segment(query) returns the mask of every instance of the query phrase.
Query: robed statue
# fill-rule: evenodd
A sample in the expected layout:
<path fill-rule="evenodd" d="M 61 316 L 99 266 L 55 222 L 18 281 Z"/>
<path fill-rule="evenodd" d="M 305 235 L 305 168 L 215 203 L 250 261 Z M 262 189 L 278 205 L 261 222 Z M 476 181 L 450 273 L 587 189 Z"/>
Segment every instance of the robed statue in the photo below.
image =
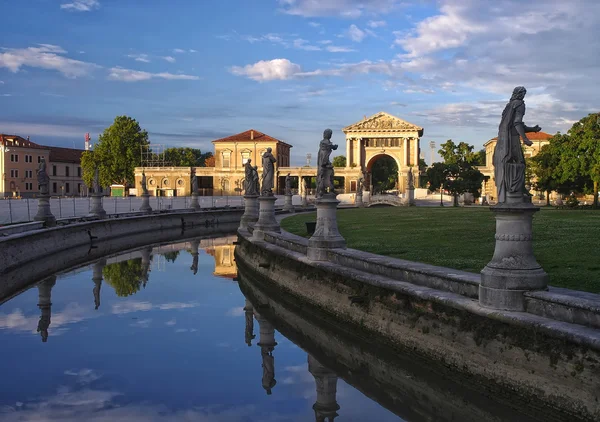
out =
<path fill-rule="evenodd" d="M 525 110 L 524 98 L 526 94 L 526 89 L 521 86 L 514 88 L 511 99 L 505 107 L 499 127 L 498 138 L 493 156 L 494 173 L 497 190 L 497 200 L 499 204 L 507 202 L 507 197 L 515 199 L 509 202 L 523 202 L 528 194 L 525 188 L 525 160 L 520 141 L 521 138 L 525 145 L 529 146 L 533 143 L 527 138 L 526 133 L 533 132 L 538 132 L 542 129 L 537 125 L 533 127 L 526 126 L 523 121 Z"/>
<path fill-rule="evenodd" d="M 291 180 L 290 173 L 288 173 L 285 179 L 285 195 L 292 195 L 291 182 Z"/>
<path fill-rule="evenodd" d="M 147 195 L 148 193 L 147 185 L 147 181 L 146 177 L 145 172 L 142 172 L 141 184 L 142 192 L 143 195 Z"/>
<path fill-rule="evenodd" d="M 363 195 L 364 183 L 365 179 L 364 177 L 364 173 L 361 171 L 359 178 L 357 182 L 357 191 L 356 195 L 358 196 L 362 196 Z"/>
<path fill-rule="evenodd" d="M 330 129 L 326 129 L 323 135 L 323 139 L 320 143 L 317 162 L 317 188 L 316 197 L 318 198 L 322 197 L 325 193 L 333 192 L 334 187 L 333 182 L 334 173 L 333 166 L 330 160 L 330 156 L 333 150 L 337 150 L 338 146 L 331 142 L 332 130 Z"/>
<path fill-rule="evenodd" d="M 262 365 L 263 370 L 262 385 L 266 391 L 267 395 L 271 395 L 272 391 L 272 388 L 276 385 L 275 374 L 274 358 L 272 352 L 272 348 L 266 347 L 261 347 Z"/>
<path fill-rule="evenodd" d="M 46 170 L 46 165 L 45 158 L 41 157 L 40 165 L 37 171 L 37 176 L 40 194 L 45 195 L 49 193 L 49 177 Z"/>
<path fill-rule="evenodd" d="M 251 159 L 248 159 L 244 166 L 245 175 L 244 184 L 244 189 L 245 195 L 250 196 L 259 195 L 258 189 L 254 180 L 254 169 L 251 163 Z"/>
<path fill-rule="evenodd" d="M 102 193 L 102 189 L 100 185 L 99 176 L 99 169 L 100 168 L 96 167 L 94 172 L 93 185 L 94 194 L 96 194 L 97 195 Z"/>
<path fill-rule="evenodd" d="M 272 190 L 274 187 L 274 164 L 277 160 L 275 158 L 272 153 L 272 149 L 269 147 L 263 155 L 262 158 L 262 164 L 263 168 L 262 179 L 261 196 L 272 196 L 273 194 Z"/>
<path fill-rule="evenodd" d="M 192 170 L 192 184 L 191 182 L 192 188 L 192 193 L 193 195 L 197 195 L 198 191 L 198 180 L 195 169 L 194 167 Z"/>
<path fill-rule="evenodd" d="M 258 173 L 258 165 L 257 167 L 256 165 L 252 167 L 252 175 L 253 193 L 254 191 L 257 196 L 259 194 L 260 190 L 260 179 Z"/>
<path fill-rule="evenodd" d="M 414 189 L 414 177 L 412 169 L 412 167 L 408 169 L 407 178 L 408 189 Z"/>

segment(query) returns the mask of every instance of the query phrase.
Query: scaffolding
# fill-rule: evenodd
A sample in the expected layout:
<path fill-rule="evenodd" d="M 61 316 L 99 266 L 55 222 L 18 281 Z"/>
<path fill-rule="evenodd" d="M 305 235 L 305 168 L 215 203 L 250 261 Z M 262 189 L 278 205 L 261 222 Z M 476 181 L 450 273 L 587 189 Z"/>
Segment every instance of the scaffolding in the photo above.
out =
<path fill-rule="evenodd" d="M 151 144 L 147 145 L 142 145 L 140 150 L 141 154 L 141 167 L 163 167 L 168 166 L 171 164 L 165 161 L 165 145 L 159 144 Z"/>

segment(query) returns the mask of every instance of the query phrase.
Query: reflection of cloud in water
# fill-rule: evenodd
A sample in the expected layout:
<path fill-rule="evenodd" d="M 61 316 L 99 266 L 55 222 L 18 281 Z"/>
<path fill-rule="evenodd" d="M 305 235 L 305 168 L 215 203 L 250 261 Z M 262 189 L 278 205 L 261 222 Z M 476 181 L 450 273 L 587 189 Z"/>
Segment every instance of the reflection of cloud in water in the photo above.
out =
<path fill-rule="evenodd" d="M 176 320 L 177 319 L 173 318 L 172 319 L 166 322 L 165 325 L 169 326 L 173 326 L 176 325 Z"/>
<path fill-rule="evenodd" d="M 142 312 L 159 309 L 160 310 L 167 310 L 182 309 L 198 307 L 200 305 L 195 302 L 184 303 L 180 302 L 171 302 L 162 304 L 154 305 L 148 302 L 144 302 L 128 300 L 121 302 L 112 305 L 112 313 L 117 315 L 135 312 Z"/>
<path fill-rule="evenodd" d="M 146 328 L 148 328 L 152 319 L 140 319 L 142 320 L 138 320 L 130 324 L 129 325 L 133 327 Z"/>
<path fill-rule="evenodd" d="M 91 369 L 85 368 L 78 371 L 72 370 L 68 370 L 64 372 L 65 375 L 74 376 L 77 378 L 77 382 L 82 385 L 89 384 L 94 381 L 101 378 L 101 376 Z"/>

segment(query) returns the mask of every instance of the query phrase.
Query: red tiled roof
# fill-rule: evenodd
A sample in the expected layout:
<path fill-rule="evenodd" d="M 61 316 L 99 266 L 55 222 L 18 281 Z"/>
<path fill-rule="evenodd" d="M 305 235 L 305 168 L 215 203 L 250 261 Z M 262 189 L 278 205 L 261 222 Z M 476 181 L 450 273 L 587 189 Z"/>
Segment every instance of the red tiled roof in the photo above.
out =
<path fill-rule="evenodd" d="M 244 132 L 239 133 L 231 136 L 219 139 L 212 141 L 213 143 L 222 142 L 278 142 L 287 145 L 291 147 L 292 146 L 280 140 L 253 129 L 251 129 Z"/>
<path fill-rule="evenodd" d="M 49 162 L 59 162 L 80 163 L 82 154 L 83 154 L 84 150 L 68 148 L 58 147 L 50 146 L 52 147 L 47 147 L 50 151 Z"/>
<path fill-rule="evenodd" d="M 17 135 L 0 134 L 0 144 L 6 146 L 16 146 L 25 148 L 40 149 L 47 149 L 47 147 L 37 144 L 28 140 Z"/>
<path fill-rule="evenodd" d="M 541 132 L 531 132 L 527 133 L 527 136 L 529 140 L 547 140 L 552 139 L 553 135 L 543 132 L 539 131 Z M 495 137 L 490 140 L 497 140 L 497 137 Z"/>

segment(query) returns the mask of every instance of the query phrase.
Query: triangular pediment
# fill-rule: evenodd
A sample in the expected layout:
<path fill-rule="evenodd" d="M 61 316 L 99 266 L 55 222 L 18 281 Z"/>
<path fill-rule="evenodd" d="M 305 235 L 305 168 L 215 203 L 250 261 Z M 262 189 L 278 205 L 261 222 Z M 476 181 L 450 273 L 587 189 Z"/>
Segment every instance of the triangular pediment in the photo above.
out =
<path fill-rule="evenodd" d="M 375 131 L 373 132 L 386 131 L 413 132 L 422 132 L 423 128 L 384 112 L 381 112 L 376 114 L 344 128 L 343 133 L 358 131 L 363 132 Z"/>

